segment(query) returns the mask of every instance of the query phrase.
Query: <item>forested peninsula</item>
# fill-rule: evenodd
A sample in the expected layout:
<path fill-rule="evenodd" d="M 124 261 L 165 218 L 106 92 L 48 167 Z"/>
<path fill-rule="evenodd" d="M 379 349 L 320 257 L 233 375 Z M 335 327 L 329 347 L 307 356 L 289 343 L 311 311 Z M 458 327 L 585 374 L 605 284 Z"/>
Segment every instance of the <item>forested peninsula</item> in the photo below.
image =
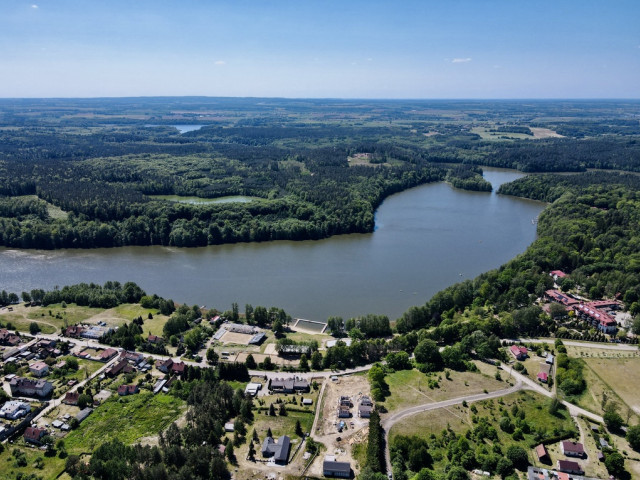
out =
<path fill-rule="evenodd" d="M 89 248 L 134 245 L 168 245 L 186 247 L 239 242 L 317 239 L 339 234 L 373 231 L 375 210 L 388 195 L 422 184 L 446 180 L 455 187 L 486 192 L 493 188 L 482 177 L 481 165 L 514 168 L 526 172 L 584 171 L 589 168 L 640 170 L 640 131 L 637 120 L 628 120 L 640 110 L 638 102 L 574 102 L 574 117 L 559 116 L 564 106 L 550 101 L 521 105 L 510 102 L 438 102 L 378 101 L 356 102 L 268 99 L 160 98 L 154 99 L 36 100 L 0 100 L 0 245 L 18 248 Z M 173 125 L 191 124 L 197 129 L 182 134 Z M 242 196 L 241 201 L 225 201 L 228 196 Z"/>

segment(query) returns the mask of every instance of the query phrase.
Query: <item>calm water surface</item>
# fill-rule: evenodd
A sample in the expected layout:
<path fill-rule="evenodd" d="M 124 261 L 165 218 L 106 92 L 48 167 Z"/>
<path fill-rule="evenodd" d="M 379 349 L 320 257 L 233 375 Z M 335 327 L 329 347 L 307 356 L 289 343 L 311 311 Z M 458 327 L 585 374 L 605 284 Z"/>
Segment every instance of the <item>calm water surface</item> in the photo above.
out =
<path fill-rule="evenodd" d="M 82 282 L 135 281 L 147 291 L 190 304 L 203 304 L 223 310 L 228 309 L 235 300 L 242 310 L 245 304 L 283 307 L 290 315 L 322 321 L 330 315 L 353 316 L 369 313 L 385 314 L 395 319 L 410 306 L 422 304 L 438 291 L 454 283 L 497 267 L 525 250 L 535 238 L 535 225 L 531 222 L 545 206 L 541 203 L 493 194 L 457 190 L 444 183 L 421 186 L 389 197 L 376 212 L 376 231 L 371 234 L 342 235 L 319 241 L 290 242 L 286 241 L 215 246 L 190 249 L 167 247 L 127 247 L 112 249 L 42 251 L 0 248 L 0 288 L 17 293 L 34 288 L 49 288 Z M 513 171 L 485 169 L 485 176 L 495 187 L 523 176 Z"/>

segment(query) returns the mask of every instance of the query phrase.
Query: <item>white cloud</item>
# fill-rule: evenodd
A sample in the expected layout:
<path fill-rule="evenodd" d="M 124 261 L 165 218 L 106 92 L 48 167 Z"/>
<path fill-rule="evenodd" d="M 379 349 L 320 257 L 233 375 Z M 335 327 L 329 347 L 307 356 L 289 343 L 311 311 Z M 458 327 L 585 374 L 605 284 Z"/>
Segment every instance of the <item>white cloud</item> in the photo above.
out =
<path fill-rule="evenodd" d="M 471 61 L 472 59 L 468 57 L 466 58 L 455 58 L 450 62 L 453 63 L 467 63 Z"/>
<path fill-rule="evenodd" d="M 32 4 L 31 7 L 33 9 L 37 9 L 40 7 L 36 4 Z"/>
<path fill-rule="evenodd" d="M 225 65 L 226 63 L 226 62 L 222 60 L 218 60 L 214 62 L 215 65 L 220 66 Z"/>

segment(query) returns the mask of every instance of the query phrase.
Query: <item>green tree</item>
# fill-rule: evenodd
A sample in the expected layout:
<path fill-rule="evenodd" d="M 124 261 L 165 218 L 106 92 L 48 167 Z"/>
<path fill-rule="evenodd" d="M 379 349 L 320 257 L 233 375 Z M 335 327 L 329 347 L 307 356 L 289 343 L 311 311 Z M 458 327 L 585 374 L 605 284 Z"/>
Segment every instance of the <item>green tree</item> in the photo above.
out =
<path fill-rule="evenodd" d="M 319 351 L 314 351 L 311 356 L 311 368 L 315 370 L 321 370 L 322 368 L 322 355 Z"/>
<path fill-rule="evenodd" d="M 211 348 L 208 348 L 206 354 L 207 362 L 211 365 L 216 365 L 218 361 L 219 357 L 217 353 L 215 351 L 213 347 L 209 347 Z"/>
<path fill-rule="evenodd" d="M 623 456 L 619 452 L 615 451 L 606 455 L 605 460 L 605 465 L 609 474 L 619 478 L 625 473 L 625 469 L 624 464 L 625 461 Z"/>
<path fill-rule="evenodd" d="M 604 422 L 608 430 L 613 431 L 618 431 L 622 426 L 624 422 L 622 418 L 619 414 L 617 410 L 617 405 L 614 403 L 609 403 L 603 416 Z"/>
<path fill-rule="evenodd" d="M 29 326 L 29 330 L 31 335 L 35 335 L 39 333 L 41 330 L 40 325 L 36 322 L 31 322 Z"/>
<path fill-rule="evenodd" d="M 529 463 L 527 452 L 521 446 L 513 445 L 508 448 L 506 452 L 506 456 L 512 463 L 515 468 L 522 471 L 526 470 Z"/>
<path fill-rule="evenodd" d="M 626 438 L 632 448 L 637 451 L 640 451 L 640 425 L 636 425 L 628 428 Z"/>
<path fill-rule="evenodd" d="M 414 354 L 416 362 L 426 366 L 427 370 L 435 370 L 439 369 L 442 363 L 442 359 L 437 345 L 435 341 L 428 339 L 426 339 L 419 342 L 414 350 Z"/>
<path fill-rule="evenodd" d="M 302 354 L 300 358 L 299 368 L 303 371 L 305 371 L 305 372 L 309 370 L 309 365 L 308 361 L 307 356 L 306 354 Z"/>
<path fill-rule="evenodd" d="M 448 471 L 447 476 L 447 480 L 467 480 L 469 479 L 469 475 L 467 471 L 463 468 L 459 466 L 454 466 Z"/>
<path fill-rule="evenodd" d="M 279 337 L 283 335 L 284 333 L 284 325 L 282 321 L 278 318 L 273 321 L 272 325 L 272 329 L 276 336 Z"/>
<path fill-rule="evenodd" d="M 257 368 L 257 364 L 252 354 L 249 354 L 246 359 L 245 362 L 247 369 L 252 369 L 252 370 Z"/>
<path fill-rule="evenodd" d="M 69 356 L 65 358 L 66 366 L 69 370 L 77 371 L 79 367 L 78 360 L 74 357 Z"/>

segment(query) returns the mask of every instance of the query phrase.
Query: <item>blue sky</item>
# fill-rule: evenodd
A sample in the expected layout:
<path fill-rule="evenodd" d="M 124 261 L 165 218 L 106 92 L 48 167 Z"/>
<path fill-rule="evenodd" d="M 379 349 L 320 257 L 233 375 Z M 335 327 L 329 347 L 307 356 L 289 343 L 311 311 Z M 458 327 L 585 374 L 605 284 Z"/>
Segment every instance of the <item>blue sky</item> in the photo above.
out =
<path fill-rule="evenodd" d="M 376 1 L 334 0 L 170 0 L 1 0 L 0 5 L 0 97 L 74 97 L 175 95 L 373 98 L 640 98 L 640 0 L 540 0 L 536 1 L 506 0 Z"/>

